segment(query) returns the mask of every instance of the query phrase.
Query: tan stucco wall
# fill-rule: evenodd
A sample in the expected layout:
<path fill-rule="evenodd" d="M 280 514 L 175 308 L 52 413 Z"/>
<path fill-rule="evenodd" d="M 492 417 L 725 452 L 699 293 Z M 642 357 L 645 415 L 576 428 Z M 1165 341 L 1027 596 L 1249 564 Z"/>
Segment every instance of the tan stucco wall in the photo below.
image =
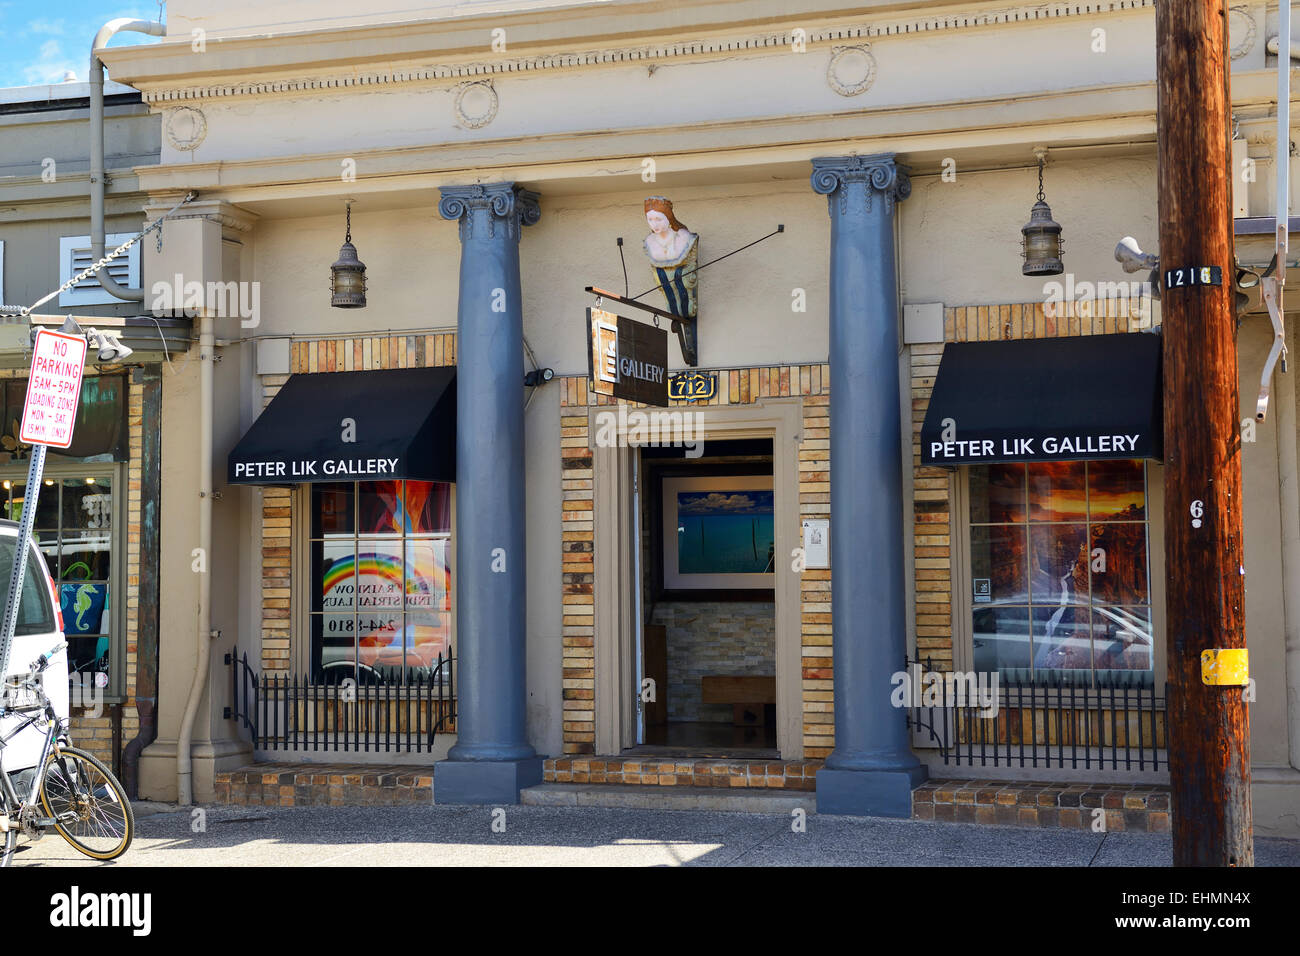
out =
<path fill-rule="evenodd" d="M 701 262 L 723 255 L 784 225 L 785 232 L 699 273 L 701 366 L 715 366 L 822 361 L 827 357 L 827 259 L 831 237 L 825 200 L 802 177 L 770 183 L 688 187 L 668 190 L 679 218 L 701 235 Z M 330 308 L 325 283 L 342 239 L 342 214 L 258 222 L 252 273 L 261 284 L 262 323 L 252 335 L 320 334 L 358 330 L 453 328 L 460 252 L 455 226 L 436 215 L 437 193 L 413 196 L 411 209 L 367 211 L 364 200 L 353 209 L 353 238 L 367 267 L 369 306 L 362 314 Z M 1032 169 L 963 173 L 959 165 L 956 183 L 928 173 L 915 179 L 912 197 L 899 205 L 902 301 L 968 304 L 1032 301 L 1043 297 L 1044 281 L 1021 276 L 1020 231 L 1035 197 L 1036 175 Z M 645 232 L 642 199 L 666 187 L 654 182 L 637 190 L 587 196 L 541 194 L 541 222 L 525 230 L 520 250 L 526 335 L 540 363 L 566 375 L 586 370 L 583 310 L 595 302 L 582 288 L 590 284 L 622 292 L 623 278 L 614 238 L 622 235 L 633 296 L 654 284 L 641 245 Z M 1132 281 L 1113 260 L 1114 243 L 1125 233 L 1154 248 L 1156 228 L 1155 161 L 1151 157 L 1104 160 L 1055 159 L 1047 174 L 1047 195 L 1064 230 L 1066 263 L 1076 282 Z M 795 289 L 803 289 L 807 312 L 792 312 Z M 675 347 L 669 364 L 685 367 Z"/>
<path fill-rule="evenodd" d="M 914 179 L 912 196 L 900 205 L 902 301 L 972 305 L 1042 301 L 1046 282 L 1065 282 L 1066 275 L 1038 279 L 1021 275 L 1021 227 L 1027 222 L 1037 191 L 1037 170 L 965 171 L 958 160 L 954 181 L 946 181 L 938 174 L 925 174 Z M 1051 154 L 1044 178 L 1045 191 L 1054 219 L 1063 226 L 1063 262 L 1076 283 L 1144 280 L 1146 276 L 1125 274 L 1113 258 L 1114 246 L 1125 234 L 1135 236 L 1144 250 L 1158 247 L 1155 149 L 1140 157 L 1092 159 L 1085 150 Z"/>

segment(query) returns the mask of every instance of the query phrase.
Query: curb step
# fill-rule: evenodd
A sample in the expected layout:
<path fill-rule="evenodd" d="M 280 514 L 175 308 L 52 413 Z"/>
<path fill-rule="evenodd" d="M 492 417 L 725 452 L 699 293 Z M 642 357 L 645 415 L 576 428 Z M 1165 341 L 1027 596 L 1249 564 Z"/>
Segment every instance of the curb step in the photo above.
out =
<path fill-rule="evenodd" d="M 816 813 L 816 794 L 809 792 L 790 792 L 773 789 L 758 792 L 719 788 L 584 784 L 544 783 L 521 790 L 520 801 L 523 805 L 557 807 L 565 806 L 665 810 L 695 810 L 787 814 L 796 809 L 802 809 L 809 813 Z"/>

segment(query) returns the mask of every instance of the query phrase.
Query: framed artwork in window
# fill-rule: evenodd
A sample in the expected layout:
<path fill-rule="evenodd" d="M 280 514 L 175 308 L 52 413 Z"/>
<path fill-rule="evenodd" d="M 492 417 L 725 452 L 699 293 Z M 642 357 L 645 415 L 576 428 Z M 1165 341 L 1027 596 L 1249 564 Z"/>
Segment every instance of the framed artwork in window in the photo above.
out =
<path fill-rule="evenodd" d="M 1156 685 L 1156 649 L 1152 610 L 1150 538 L 1146 462 L 1137 460 L 1060 461 L 970 466 L 968 532 L 973 663 L 976 671 L 995 671 L 1009 680 L 1082 687 L 1149 688 Z"/>
<path fill-rule="evenodd" d="M 772 590 L 775 578 L 775 541 L 773 480 L 770 474 L 696 477 L 663 477 L 662 488 L 663 544 L 663 583 L 665 590 Z"/>

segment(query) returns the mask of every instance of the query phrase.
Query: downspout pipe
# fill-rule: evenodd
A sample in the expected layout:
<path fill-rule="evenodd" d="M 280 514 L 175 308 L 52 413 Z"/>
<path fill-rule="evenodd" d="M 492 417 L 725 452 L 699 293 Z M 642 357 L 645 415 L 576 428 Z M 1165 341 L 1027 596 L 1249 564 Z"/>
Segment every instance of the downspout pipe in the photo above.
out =
<path fill-rule="evenodd" d="M 100 28 L 93 40 L 89 66 L 91 139 L 90 154 L 91 258 L 97 263 L 105 254 L 104 65 L 97 54 L 115 34 L 125 31 L 161 36 L 165 35 L 165 25 L 159 22 L 122 18 L 111 20 Z M 124 301 L 144 302 L 144 289 L 128 289 L 120 287 L 105 268 L 97 274 L 103 290 Z"/>
<path fill-rule="evenodd" d="M 191 754 L 194 726 L 200 702 L 207 684 L 211 652 L 211 613 L 212 451 L 215 344 L 213 317 L 205 311 L 200 318 L 199 350 L 200 354 L 199 482 L 199 547 L 203 568 L 198 577 L 198 608 L 196 628 L 196 666 L 179 733 L 177 745 L 177 793 L 179 806 L 190 806 L 193 800 L 192 759 Z"/>

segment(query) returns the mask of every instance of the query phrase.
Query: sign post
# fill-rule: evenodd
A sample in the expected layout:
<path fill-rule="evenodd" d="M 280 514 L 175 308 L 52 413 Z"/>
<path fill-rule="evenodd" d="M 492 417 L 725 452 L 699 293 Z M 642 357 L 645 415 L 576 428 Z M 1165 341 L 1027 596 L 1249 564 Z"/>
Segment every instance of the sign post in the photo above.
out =
<path fill-rule="evenodd" d="M 67 448 L 71 444 L 88 342 L 82 335 L 39 329 L 36 334 L 19 439 L 32 447 L 31 457 L 4 618 L 0 625 L 0 676 L 7 675 L 9 659 L 26 568 L 29 541 L 32 533 L 48 446 Z"/>

